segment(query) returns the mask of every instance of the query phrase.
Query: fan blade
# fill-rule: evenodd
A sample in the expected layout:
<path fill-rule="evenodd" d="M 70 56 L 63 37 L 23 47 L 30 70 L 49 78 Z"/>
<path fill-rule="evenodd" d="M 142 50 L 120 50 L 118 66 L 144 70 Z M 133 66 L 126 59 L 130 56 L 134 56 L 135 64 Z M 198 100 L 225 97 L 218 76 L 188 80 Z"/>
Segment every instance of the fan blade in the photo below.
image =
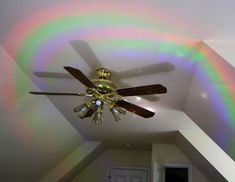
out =
<path fill-rule="evenodd" d="M 117 93 L 122 96 L 130 96 L 143 95 L 160 94 L 166 93 L 167 91 L 166 87 L 163 86 L 159 84 L 155 84 L 157 85 L 149 85 L 136 87 L 120 89 L 117 90 Z"/>
<path fill-rule="evenodd" d="M 116 102 L 116 105 L 121 107 L 125 109 L 130 112 L 134 113 L 142 117 L 147 118 L 154 116 L 155 113 L 150 111 L 146 109 L 133 104 L 123 100 L 120 100 Z"/>
<path fill-rule="evenodd" d="M 86 86 L 90 88 L 96 88 L 96 86 L 79 70 L 68 66 L 65 66 L 64 69 L 65 69 L 78 80 Z"/>
<path fill-rule="evenodd" d="M 39 92 L 34 91 L 30 92 L 30 94 L 39 95 L 62 95 L 77 96 L 88 96 L 90 95 L 79 93 L 67 93 L 53 92 Z"/>

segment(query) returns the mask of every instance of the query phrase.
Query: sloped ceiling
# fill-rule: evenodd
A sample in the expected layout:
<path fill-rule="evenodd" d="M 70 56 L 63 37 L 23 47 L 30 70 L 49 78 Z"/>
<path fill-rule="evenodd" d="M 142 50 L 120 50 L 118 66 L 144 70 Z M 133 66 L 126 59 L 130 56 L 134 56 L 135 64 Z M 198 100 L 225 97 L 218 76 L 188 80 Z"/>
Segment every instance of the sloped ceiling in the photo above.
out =
<path fill-rule="evenodd" d="M 200 115 L 197 108 L 191 109 L 193 94 L 188 97 L 188 92 L 192 91 L 191 82 L 196 79 L 194 72 L 202 60 L 206 63 L 203 72 L 206 78 L 226 76 L 228 81 L 232 73 L 214 71 L 214 57 L 207 56 L 200 48 L 201 44 L 196 42 L 208 39 L 235 39 L 235 26 L 232 21 L 234 14 L 234 2 L 224 3 L 218 0 L 214 1 L 202 1 L 184 0 L 179 2 L 167 0 L 127 1 L 104 0 L 98 1 L 52 0 L 30 1 L 26 0 L 16 1 L 1 0 L 0 22 L 1 26 L 0 35 L 1 45 L 14 61 L 18 68 L 40 89 L 44 91 L 81 92 L 85 90 L 83 85 L 68 75 L 62 67 L 66 65 L 78 68 L 92 79 L 94 75 L 94 69 L 100 66 L 106 67 L 113 71 L 113 80 L 117 82 L 119 87 L 132 86 L 160 83 L 168 88 L 168 94 L 140 98 L 134 97 L 126 98 L 131 102 L 156 111 L 155 117 L 147 120 L 129 113 L 120 122 L 116 123 L 109 112 L 105 110 L 105 122 L 103 126 L 94 126 L 89 119 L 81 120 L 72 112 L 74 107 L 84 102 L 85 98 L 73 97 L 48 97 L 52 103 L 47 111 L 58 109 L 63 116 L 73 127 L 87 139 L 104 141 L 108 143 L 118 142 L 122 143 L 131 142 L 137 142 L 150 143 L 158 138 L 162 140 L 166 134 L 181 129 L 192 127 L 190 123 L 180 122 L 182 111 L 187 111 L 191 116 Z M 15 94 L 16 103 L 29 91 L 38 88 L 20 80 L 12 79 L 12 85 L 8 91 Z M 227 118 L 230 129 L 225 138 L 229 143 L 222 145 L 227 153 L 234 157 L 234 146 L 231 142 L 234 136 L 234 117 Z M 81 46 L 86 46 L 94 52 L 97 58 L 86 52 L 87 60 L 82 55 L 71 42 L 78 39 Z M 213 121 L 201 117 L 198 123 L 207 123 L 202 126 L 209 134 L 216 132 Z M 18 76 L 14 65 L 6 74 L 10 79 Z M 235 104 L 231 101 L 228 107 L 224 107 L 224 112 L 232 113 Z M 234 89 L 230 89 L 226 98 L 234 99 Z M 197 94 L 205 103 L 204 95 L 197 89 Z M 46 97 L 34 96 L 34 100 L 39 102 Z M 217 114 L 220 108 L 211 110 L 211 115 Z M 5 99 L 12 100 L 11 95 L 5 95 Z M 222 138 L 216 137 L 219 145 Z M 222 116 L 218 123 L 225 121 Z M 234 88 L 234 82 L 231 82 L 231 88 Z M 211 90 L 207 90 L 207 94 L 213 93 Z M 170 133 L 167 140 L 172 140 Z M 3 108 L 7 103 L 1 102 Z M 219 101 L 224 104 L 227 100 Z M 47 107 L 41 103 L 42 108 Z"/>

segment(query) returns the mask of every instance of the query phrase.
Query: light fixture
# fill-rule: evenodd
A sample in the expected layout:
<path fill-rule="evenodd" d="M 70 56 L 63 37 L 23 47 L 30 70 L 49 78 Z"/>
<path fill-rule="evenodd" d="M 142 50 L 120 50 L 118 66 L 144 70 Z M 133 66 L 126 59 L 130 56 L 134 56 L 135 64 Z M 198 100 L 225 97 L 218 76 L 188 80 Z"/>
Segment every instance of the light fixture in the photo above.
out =
<path fill-rule="evenodd" d="M 95 124 L 101 125 L 103 122 L 103 102 L 99 100 L 97 100 L 96 103 L 98 106 L 98 107 L 95 113 L 94 114 L 93 119 L 92 117 L 92 122 Z"/>
<path fill-rule="evenodd" d="M 97 103 L 96 105 L 97 100 L 92 100 L 87 103 L 85 103 L 74 108 L 74 112 L 77 112 L 79 117 L 82 119 L 93 114 L 97 109 L 98 107 Z"/>
<path fill-rule="evenodd" d="M 100 99 L 95 99 L 87 102 L 74 108 L 74 112 L 76 112 L 81 119 L 92 116 L 93 114 L 92 121 L 95 124 L 101 125 L 102 124 L 104 119 L 103 115 L 104 105 L 104 101 Z M 122 116 L 126 114 L 126 111 L 120 107 L 116 106 L 115 103 L 116 102 L 110 101 L 109 103 L 105 103 L 109 105 L 109 108 L 111 112 L 114 117 L 115 121 L 119 121 L 122 117 Z"/>
<path fill-rule="evenodd" d="M 112 113 L 115 119 L 115 121 L 119 121 L 120 120 L 122 116 L 126 114 L 126 111 L 125 110 L 121 108 L 116 106 L 112 106 L 110 109 L 110 110 Z"/>
<path fill-rule="evenodd" d="M 163 94 L 167 92 L 167 88 L 160 84 L 146 85 L 139 86 L 135 87 L 122 88 L 118 88 L 115 82 L 110 79 L 111 75 L 111 71 L 105 68 L 99 68 L 96 70 L 97 78 L 89 79 L 81 70 L 68 66 L 64 66 L 64 68 L 68 73 L 79 81 L 86 86 L 86 90 L 84 93 L 52 92 L 43 92 L 33 91 L 29 93 L 37 95 L 72 96 L 83 96 L 91 98 L 88 102 L 82 104 L 74 108 L 74 112 L 82 119 L 92 117 L 92 121 L 97 124 L 102 124 L 103 120 L 103 109 L 105 104 L 108 108 L 114 117 L 116 121 L 120 120 L 122 116 L 126 113 L 126 111 L 130 112 L 144 118 L 148 118 L 153 117 L 155 113 L 142 107 L 129 102 L 124 98 L 129 96 L 136 97 L 136 101 L 141 101 L 141 95 Z M 90 48 L 82 40 L 81 45 Z M 137 72 L 141 72 L 142 70 L 138 68 Z M 75 46 L 74 42 L 71 44 Z"/>
<path fill-rule="evenodd" d="M 78 116 L 82 119 L 87 115 L 90 109 L 86 103 L 83 104 L 78 106 L 74 108 L 74 112 L 77 112 Z"/>

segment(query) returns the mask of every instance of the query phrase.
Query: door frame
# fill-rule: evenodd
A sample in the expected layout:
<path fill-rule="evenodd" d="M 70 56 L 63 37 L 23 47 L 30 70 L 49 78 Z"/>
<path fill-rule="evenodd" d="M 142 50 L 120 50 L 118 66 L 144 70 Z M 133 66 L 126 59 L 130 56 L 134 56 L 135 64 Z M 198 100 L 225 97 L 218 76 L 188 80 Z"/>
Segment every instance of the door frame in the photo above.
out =
<path fill-rule="evenodd" d="M 133 170 L 137 171 L 135 170 L 146 171 L 147 173 L 147 182 L 150 182 L 151 175 L 151 171 L 150 168 L 146 167 L 142 167 L 130 166 L 110 166 L 107 171 L 106 178 L 107 182 L 110 182 L 110 174 L 112 169 L 116 169 L 129 170 Z"/>
<path fill-rule="evenodd" d="M 163 180 L 163 182 L 165 182 L 165 168 L 167 167 L 182 168 L 188 168 L 188 182 L 193 182 L 192 177 L 192 166 L 191 164 L 179 163 L 164 163 L 163 165 L 162 163 L 163 172 L 162 176 Z"/>

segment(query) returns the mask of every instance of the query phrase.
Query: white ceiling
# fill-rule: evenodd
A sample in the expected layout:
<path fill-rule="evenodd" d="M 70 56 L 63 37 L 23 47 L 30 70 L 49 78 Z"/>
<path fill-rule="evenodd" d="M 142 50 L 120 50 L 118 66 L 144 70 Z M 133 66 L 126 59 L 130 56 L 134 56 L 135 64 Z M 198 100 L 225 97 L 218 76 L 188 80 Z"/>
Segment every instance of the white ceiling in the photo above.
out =
<path fill-rule="evenodd" d="M 131 102 L 146 108 L 150 108 L 156 111 L 155 117 L 148 119 L 144 119 L 129 112 L 120 122 L 115 122 L 109 111 L 105 111 L 105 120 L 103 126 L 94 126 L 89 119 L 80 120 L 73 112 L 74 107 L 85 102 L 84 98 L 68 96 L 52 96 L 48 98 L 72 126 L 87 139 L 103 141 L 110 143 L 115 141 L 120 143 L 135 142 L 150 143 L 158 138 L 163 141 L 166 134 L 178 130 L 192 127 L 190 123 L 183 123 L 180 119 L 185 106 L 196 66 L 196 62 L 190 61 L 195 53 L 195 49 L 190 49 L 193 43 L 209 39 L 214 40 L 235 39 L 235 26 L 233 22 L 235 2 L 225 2 L 218 0 L 210 1 L 200 0 L 196 1 L 190 0 L 173 1 L 167 0 L 128 1 L 120 0 L 85 1 L 65 0 L 43 0 L 39 1 L 17 0 L 13 1 L 0 0 L 0 41 L 3 47 L 16 62 L 17 66 L 31 79 L 36 86 L 25 85 L 25 92 L 39 88 L 43 91 L 80 92 L 85 90 L 84 86 L 76 80 L 69 76 L 62 67 L 66 65 L 78 68 L 91 78 L 93 78 L 93 70 L 101 65 L 113 71 L 113 80 L 117 82 L 119 87 L 135 86 L 159 83 L 168 88 L 168 94 L 148 97 L 142 97 L 140 101 L 135 97 L 126 98 Z M 53 21 L 52 16 L 61 17 L 74 16 L 73 23 L 78 25 L 71 29 L 69 34 L 59 33 L 60 25 L 66 25 L 66 21 L 40 34 L 31 37 L 25 50 L 23 49 L 18 55 L 14 54 L 20 40 L 25 35 L 29 37 L 37 30 Z M 84 60 L 70 43 L 73 39 L 85 41 L 97 56 L 98 60 Z M 35 76 L 35 72 L 43 72 L 49 72 L 50 78 L 46 78 Z M 43 96 L 32 96 L 35 102 L 46 98 Z M 45 39 L 45 45 L 37 46 L 41 39 Z M 43 33 L 48 34 L 48 38 L 43 37 Z M 187 47 L 186 53 L 181 47 Z M 61 73 L 56 75 L 52 79 L 53 73 Z M 194 110 L 194 115 L 201 114 Z M 173 137 L 166 137 L 170 141 Z M 36 49 L 34 55 L 30 54 Z M 11 72 L 7 76 L 11 78 Z M 81 20 L 86 23 L 80 24 Z M 57 47 L 54 51 L 52 46 Z M 17 83 L 14 82 L 17 90 Z M 18 46 L 23 48 L 23 44 Z M 33 56 L 28 59 L 28 55 Z"/>
<path fill-rule="evenodd" d="M 114 7 L 108 5 L 113 4 L 122 6 L 131 12 L 139 8 L 143 9 L 141 14 L 148 13 L 149 18 L 154 18 L 152 13 L 155 12 L 161 19 L 167 31 L 176 34 L 186 35 L 191 38 L 195 38 L 196 40 L 215 39 L 235 39 L 235 25 L 233 25 L 232 17 L 234 16 L 234 2 L 231 1 L 227 2 L 221 2 L 220 0 L 208 1 L 210 0 L 205 1 L 201 0 L 197 1 L 189 0 L 174 1 L 166 0 L 150 0 L 144 1 L 136 0 L 127 2 L 123 0 L 119 1 L 114 0 L 108 1 L 103 0 L 98 2 L 90 0 L 86 1 L 62 0 L 44 0 L 35 2 L 24 0 L 17 0 L 13 1 L 1 0 L 1 11 L 0 22 L 5 24 L 4 25 L 1 30 L 1 39 L 3 40 L 6 33 L 18 22 L 37 13 L 38 12 L 44 10 L 49 10 L 60 5 L 68 5 L 73 3 L 89 8 L 87 5 L 91 2 L 92 6 L 96 6 L 96 10 L 104 8 L 101 6 L 106 6 L 107 11 L 113 11 L 113 9 L 107 9 Z"/>

